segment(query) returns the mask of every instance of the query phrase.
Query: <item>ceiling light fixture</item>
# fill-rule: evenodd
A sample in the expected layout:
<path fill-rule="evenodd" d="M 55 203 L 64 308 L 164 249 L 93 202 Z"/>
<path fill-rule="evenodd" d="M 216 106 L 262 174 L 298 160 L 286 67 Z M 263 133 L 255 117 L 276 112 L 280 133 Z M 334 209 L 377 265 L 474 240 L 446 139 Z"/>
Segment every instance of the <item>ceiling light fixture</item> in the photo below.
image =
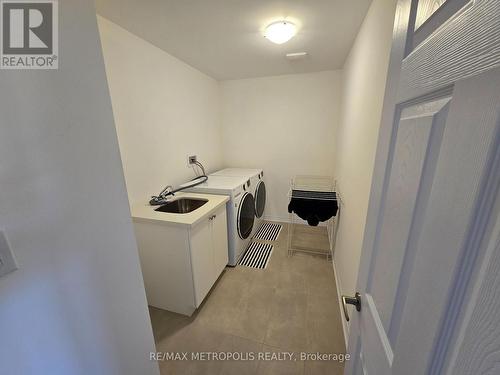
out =
<path fill-rule="evenodd" d="M 288 21 L 281 21 L 275 22 L 268 25 L 265 31 L 265 37 L 275 44 L 282 44 L 290 40 L 297 33 L 297 29 L 296 25 Z"/>

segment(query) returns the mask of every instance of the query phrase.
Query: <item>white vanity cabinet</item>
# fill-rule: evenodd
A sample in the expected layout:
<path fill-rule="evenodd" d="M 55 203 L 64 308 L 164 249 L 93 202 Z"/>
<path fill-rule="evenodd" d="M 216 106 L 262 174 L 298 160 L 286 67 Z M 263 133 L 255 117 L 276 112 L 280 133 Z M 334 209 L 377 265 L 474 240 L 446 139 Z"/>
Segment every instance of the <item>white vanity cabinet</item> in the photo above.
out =
<path fill-rule="evenodd" d="M 149 305 L 163 309 L 190 316 L 200 305 L 228 263 L 228 251 L 226 205 L 227 199 L 223 199 L 209 211 L 205 210 L 192 224 L 174 222 L 175 217 L 171 216 L 167 221 L 144 219 L 133 215 L 134 227 L 138 244 L 141 265 L 147 298 Z"/>

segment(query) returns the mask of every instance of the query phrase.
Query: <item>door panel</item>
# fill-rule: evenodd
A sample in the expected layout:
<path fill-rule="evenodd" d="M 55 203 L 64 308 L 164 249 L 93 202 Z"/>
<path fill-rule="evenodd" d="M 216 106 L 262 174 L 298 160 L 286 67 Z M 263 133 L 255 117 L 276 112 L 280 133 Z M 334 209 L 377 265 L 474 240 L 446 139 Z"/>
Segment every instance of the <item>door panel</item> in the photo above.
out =
<path fill-rule="evenodd" d="M 228 248 L 227 225 L 226 209 L 225 206 L 223 208 L 216 212 L 216 217 L 212 221 L 212 238 L 214 253 L 214 265 L 215 279 L 217 279 L 228 263 Z"/>
<path fill-rule="evenodd" d="M 416 13 L 415 30 L 412 36 L 412 45 L 409 45 L 409 51 L 412 51 L 419 46 L 422 42 L 426 40 L 449 20 L 457 16 L 470 5 L 471 5 L 473 0 L 420 0 L 418 3 L 418 7 Z"/>
<path fill-rule="evenodd" d="M 490 230 L 484 241 L 486 251 L 482 262 L 478 268 L 478 280 L 469 296 L 471 303 L 467 309 L 462 327 L 456 330 L 458 334 L 458 343 L 451 357 L 446 375 L 491 374 L 500 374 L 498 344 L 500 333 L 500 314 L 491 314 L 500 311 L 500 201 L 500 195 L 496 195 L 496 202 L 491 202 L 492 210 L 491 217 L 496 218 L 496 222 L 492 221 Z M 500 171 L 500 147 L 497 156 L 497 167 Z M 500 177 L 497 181 L 497 190 L 500 183 Z M 472 357 L 469 353 L 477 353 Z"/>
<path fill-rule="evenodd" d="M 500 46 L 500 0 L 476 0 L 467 2 L 465 6 L 450 19 L 443 20 L 443 24 L 436 25 L 439 30 L 427 36 L 415 49 L 411 46 L 413 39 L 411 33 L 406 40 L 408 50 L 412 51 L 401 63 L 398 93 L 398 102 L 403 102 L 452 84 L 457 81 L 499 66 Z M 461 0 L 449 0 L 445 3 L 455 4 Z M 400 2 L 408 3 L 410 1 L 402 0 Z"/>
<path fill-rule="evenodd" d="M 390 374 L 394 356 L 394 351 L 389 342 L 388 337 L 380 319 L 373 299 L 370 295 L 365 295 L 364 302 L 366 312 L 362 315 L 366 318 L 361 321 L 363 331 L 371 333 L 367 334 L 363 337 L 363 345 L 359 348 L 362 350 L 360 354 L 364 361 L 363 368 L 368 369 L 367 374 Z"/>
<path fill-rule="evenodd" d="M 467 260 L 466 256 L 473 245 L 468 241 L 469 229 L 481 216 L 477 211 L 477 203 L 481 198 L 482 189 L 485 179 L 490 173 L 489 166 L 490 160 L 495 150 L 495 140 L 500 130 L 500 68 L 487 73 L 459 82 L 455 85 L 436 170 L 429 195 L 427 209 L 423 218 L 421 234 L 416 242 L 416 254 L 408 282 L 404 308 L 401 315 L 397 335 L 398 355 L 394 365 L 395 373 L 400 373 L 408 366 L 432 367 L 432 349 L 439 336 L 441 324 L 447 321 L 447 307 L 450 302 L 454 279 L 462 263 Z M 431 352 L 422 350 L 414 351 L 416 342 Z M 468 256 L 476 256 L 472 253 Z"/>
<path fill-rule="evenodd" d="M 447 350 L 455 331 L 459 312 L 466 303 L 465 294 L 481 249 L 481 240 L 487 226 L 490 209 L 483 198 L 500 171 L 495 163 L 500 138 L 500 0 L 448 0 L 439 4 L 439 9 L 435 10 L 430 0 L 399 0 L 384 107 L 358 279 L 358 290 L 361 294 L 361 312 L 351 311 L 349 346 L 352 359 L 346 366 L 346 374 L 404 375 L 441 374 L 447 357 Z M 415 44 L 415 25 L 419 32 L 427 27 L 434 28 Z M 416 20 L 419 7 L 421 20 Z"/>
<path fill-rule="evenodd" d="M 419 28 L 448 0 L 419 0 L 417 8 L 417 12 L 415 25 L 415 29 Z"/>
<path fill-rule="evenodd" d="M 359 340 L 358 343 L 357 347 L 355 351 L 355 354 L 351 356 L 351 361 L 355 362 L 355 366 L 353 370 L 353 374 L 356 375 L 367 375 L 367 373 L 365 367 L 365 362 L 363 357 L 361 348 L 362 344 L 361 340 Z"/>
<path fill-rule="evenodd" d="M 372 267 L 366 293 L 372 295 L 375 306 L 385 332 L 389 330 L 393 307 L 395 303 L 396 290 L 407 248 L 407 244 L 410 232 L 425 160 L 429 152 L 430 136 L 432 128 L 442 126 L 445 122 L 450 98 L 446 97 L 428 102 L 407 107 L 401 111 L 400 121 L 396 126 L 397 133 L 394 148 L 392 166 L 389 175 L 384 207 L 379 220 L 380 226 L 380 235 L 375 248 L 376 253 Z M 426 166 L 432 169 L 432 164 Z"/>
<path fill-rule="evenodd" d="M 378 236 L 373 250 L 367 286 L 363 294 L 361 318 L 355 330 L 362 332 L 362 338 L 361 353 L 367 373 L 384 374 L 421 374 L 440 366 L 435 356 L 443 325 L 447 322 L 448 305 L 457 273 L 465 259 L 463 254 L 475 245 L 467 241 L 470 229 L 478 218 L 477 203 L 481 198 L 482 186 L 490 171 L 489 167 L 500 131 L 500 68 L 484 74 L 457 82 L 450 96 L 405 108 L 401 112 L 400 120 L 395 125 L 392 157 L 388 163 L 385 187 L 377 227 Z M 411 127 L 420 129 L 415 132 Z"/>
<path fill-rule="evenodd" d="M 197 308 L 200 305 L 215 281 L 214 278 L 214 263 L 212 245 L 212 233 L 210 221 L 206 219 L 192 228 L 190 231 L 191 257 L 195 290 L 195 303 Z"/>

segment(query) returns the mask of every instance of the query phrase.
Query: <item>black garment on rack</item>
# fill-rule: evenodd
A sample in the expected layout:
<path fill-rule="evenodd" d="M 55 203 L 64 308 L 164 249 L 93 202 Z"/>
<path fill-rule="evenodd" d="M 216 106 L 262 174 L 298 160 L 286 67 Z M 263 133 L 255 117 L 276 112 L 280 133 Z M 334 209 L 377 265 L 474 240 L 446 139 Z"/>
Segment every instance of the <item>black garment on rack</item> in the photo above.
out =
<path fill-rule="evenodd" d="M 337 196 L 335 192 L 306 191 L 302 190 L 292 190 L 292 195 L 288 207 L 288 211 L 289 213 L 293 212 L 303 219 L 307 221 L 310 226 L 317 226 L 321 222 L 328 220 L 337 214 L 338 208 Z"/>

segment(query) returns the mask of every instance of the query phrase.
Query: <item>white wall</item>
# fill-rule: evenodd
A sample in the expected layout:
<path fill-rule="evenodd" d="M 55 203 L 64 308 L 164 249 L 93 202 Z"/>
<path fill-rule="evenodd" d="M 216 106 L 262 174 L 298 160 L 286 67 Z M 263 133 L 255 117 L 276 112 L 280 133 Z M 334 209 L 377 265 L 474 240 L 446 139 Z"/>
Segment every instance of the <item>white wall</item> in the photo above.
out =
<path fill-rule="evenodd" d="M 287 204 L 288 200 L 287 195 L 291 178 L 297 174 L 332 175 L 333 170 L 332 166 L 335 150 L 333 141 L 336 131 L 340 99 L 341 79 L 341 71 L 328 71 L 317 73 L 290 75 L 227 81 L 221 82 L 224 161 L 226 167 L 258 167 L 264 169 L 268 196 L 265 215 L 267 219 L 283 221 L 288 220 Z"/>
<path fill-rule="evenodd" d="M 338 281 L 342 293 L 352 295 L 355 291 L 369 197 L 377 141 L 382 109 L 392 36 L 396 0 L 374 0 L 372 3 L 344 66 L 343 75 L 343 94 L 341 108 L 341 117 L 336 140 L 337 148 L 335 166 L 335 174 L 343 202 L 334 258 Z"/>
<path fill-rule="evenodd" d="M 157 364 L 149 360 L 148 353 L 155 349 L 127 198 L 97 29 L 94 1 L 67 0 L 59 3 L 59 71 L 0 71 L 0 227 L 5 230 L 19 265 L 19 270 L 0 278 L 0 373 L 5 374 L 83 374 L 158 374 Z"/>
<path fill-rule="evenodd" d="M 148 199 L 153 194 L 157 194 L 167 184 L 177 185 L 195 177 L 193 170 L 187 167 L 187 154 L 196 154 L 207 170 L 214 170 L 222 165 L 222 151 L 221 142 L 219 88 L 218 82 L 104 18 L 98 17 L 106 69 L 129 197 L 131 203 Z"/>

